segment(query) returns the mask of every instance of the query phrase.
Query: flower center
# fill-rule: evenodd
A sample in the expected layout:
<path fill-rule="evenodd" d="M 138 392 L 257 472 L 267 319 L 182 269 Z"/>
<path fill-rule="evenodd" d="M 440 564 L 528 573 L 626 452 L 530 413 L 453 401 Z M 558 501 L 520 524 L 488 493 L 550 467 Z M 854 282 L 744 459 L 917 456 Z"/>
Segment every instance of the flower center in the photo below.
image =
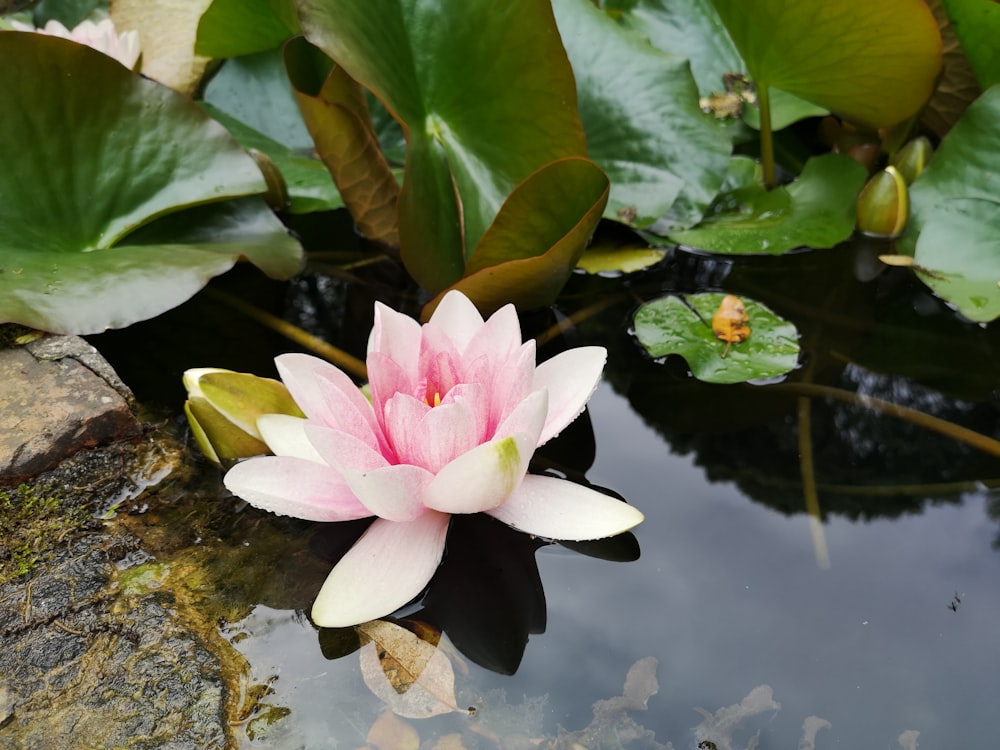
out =
<path fill-rule="evenodd" d="M 435 390 L 433 396 L 430 396 L 429 392 L 424 399 L 424 403 L 428 404 L 429 406 L 434 407 L 441 405 L 441 396 L 439 391 Z"/>

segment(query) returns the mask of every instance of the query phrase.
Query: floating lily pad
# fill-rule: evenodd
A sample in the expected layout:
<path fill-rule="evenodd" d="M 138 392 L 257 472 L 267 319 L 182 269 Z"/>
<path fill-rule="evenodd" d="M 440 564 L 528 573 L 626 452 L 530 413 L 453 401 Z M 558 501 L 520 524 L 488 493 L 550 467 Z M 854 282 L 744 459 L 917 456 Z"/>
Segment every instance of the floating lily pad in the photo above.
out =
<path fill-rule="evenodd" d="M 919 277 L 937 294 L 954 305 L 970 319 L 985 322 L 1000 317 L 1000 230 L 1000 190 L 997 185 L 997 175 L 1000 171 L 1000 155 L 995 147 L 1000 138 L 1000 85 L 995 85 L 974 102 L 942 142 L 937 152 L 910 189 L 911 214 L 907 233 L 898 241 L 901 252 L 914 255 L 915 264 L 925 271 Z"/>
<path fill-rule="evenodd" d="M 666 234 L 674 242 L 707 251 L 730 254 L 781 254 L 798 247 L 824 248 L 833 246 L 849 237 L 854 230 L 856 197 L 865 180 L 865 169 L 847 156 L 828 154 L 809 160 L 796 182 L 769 191 L 751 177 L 754 173 L 753 162 L 745 157 L 734 157 L 726 185 L 732 186 L 717 197 L 702 223 L 692 229 Z"/>
<path fill-rule="evenodd" d="M 778 316 L 762 304 L 746 298 L 742 299 L 749 320 L 750 334 L 746 340 L 729 346 L 714 335 L 712 328 L 712 319 L 726 295 L 721 293 L 704 293 L 684 296 L 667 296 L 645 303 L 637 310 L 634 320 L 635 335 L 649 354 L 657 358 L 679 353 L 687 362 L 695 378 L 706 382 L 731 383 L 770 379 L 782 376 L 796 367 L 799 354 L 798 334 L 794 325 Z"/>
<path fill-rule="evenodd" d="M 198 26 L 195 53 L 214 58 L 227 58 L 241 56 L 275 48 L 288 38 L 301 32 L 292 0 L 214 0 L 201 17 Z"/>
<path fill-rule="evenodd" d="M 215 275 L 226 271 L 243 255 L 271 275 L 287 277 L 298 270 L 302 251 L 258 196 L 266 187 L 256 164 L 219 124 L 211 120 L 189 99 L 127 70 L 112 58 L 68 40 L 31 33 L 0 31 L 0 88 L 6 102 L 0 128 L 0 319 L 58 332 L 91 333 L 152 317 L 185 301 Z"/>

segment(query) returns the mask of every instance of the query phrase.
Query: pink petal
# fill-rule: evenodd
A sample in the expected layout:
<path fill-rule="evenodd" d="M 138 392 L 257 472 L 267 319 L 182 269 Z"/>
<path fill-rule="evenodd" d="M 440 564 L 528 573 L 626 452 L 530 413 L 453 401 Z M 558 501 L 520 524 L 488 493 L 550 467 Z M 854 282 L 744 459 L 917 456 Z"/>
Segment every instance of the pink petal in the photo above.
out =
<path fill-rule="evenodd" d="M 425 327 L 425 335 L 428 328 L 437 329 L 445 333 L 457 351 L 461 354 L 475 335 L 483 325 L 483 319 L 475 305 L 462 293 L 456 290 L 450 290 L 442 299 Z"/>
<path fill-rule="evenodd" d="M 398 393 L 404 393 L 411 396 L 416 397 L 417 386 L 409 374 L 386 355 L 378 352 L 368 354 L 367 362 L 369 378 L 369 386 L 372 398 L 372 406 L 382 431 L 386 434 L 385 411 L 387 402 Z"/>
<path fill-rule="evenodd" d="M 417 321 L 406 315 L 397 312 L 377 301 L 375 307 L 374 325 L 368 341 L 368 354 L 379 352 L 400 365 L 405 371 L 412 372 L 416 370 L 421 340 L 421 326 Z"/>
<path fill-rule="evenodd" d="M 420 447 L 419 443 L 424 438 L 418 426 L 425 415 L 431 411 L 432 407 L 409 394 L 400 392 L 390 397 L 384 405 L 384 415 L 385 433 L 399 463 L 419 463 Z"/>
<path fill-rule="evenodd" d="M 312 619 L 320 627 L 347 627 L 386 616 L 416 597 L 425 587 L 438 567 L 443 553 L 449 518 L 446 514 L 427 512 L 411 522 L 401 523 L 377 519 L 331 571 L 313 604 Z"/>
<path fill-rule="evenodd" d="M 426 511 L 422 501 L 425 489 L 433 478 L 433 474 L 422 468 L 407 464 L 399 464 L 364 472 L 350 470 L 344 471 L 344 478 L 355 496 L 375 515 L 393 521 L 401 522 L 412 521 Z"/>
<path fill-rule="evenodd" d="M 471 450 L 482 442 L 482 435 L 476 413 L 465 402 L 444 403 L 430 410 L 419 423 L 414 455 L 418 458 L 412 462 L 435 473 L 458 456 Z"/>
<path fill-rule="evenodd" d="M 353 390 L 359 390 L 347 376 L 327 361 L 305 354 L 283 354 L 274 360 L 283 383 L 288 387 L 288 391 L 307 417 L 332 427 L 337 423 L 338 415 L 331 407 L 328 394 L 329 388 L 321 386 L 321 376 L 325 376 L 325 382 L 333 383 L 346 381 Z M 365 399 L 359 392 L 358 397 Z"/>
<path fill-rule="evenodd" d="M 538 445 L 542 445 L 560 432 L 582 412 L 597 386 L 607 357 L 604 347 L 580 347 L 565 351 L 541 364 L 536 368 L 532 389 L 547 388 L 549 392 L 549 411 Z"/>
<path fill-rule="evenodd" d="M 548 406 L 549 395 L 547 390 L 543 389 L 532 393 L 522 400 L 498 426 L 494 438 L 500 438 L 519 433 L 528 435 L 535 441 L 532 446 L 532 451 L 538 444 L 538 440 L 550 410 Z"/>
<path fill-rule="evenodd" d="M 522 345 L 522 336 L 516 310 L 513 305 L 508 304 L 498 310 L 476 331 L 462 353 L 466 361 L 471 361 L 485 354 L 490 356 L 494 360 L 503 363 L 516 349 Z"/>
<path fill-rule="evenodd" d="M 578 541 L 614 536 L 638 525 L 644 518 L 642 513 L 630 505 L 586 487 L 569 481 L 545 476 L 527 475 L 503 505 L 486 512 L 514 528 L 527 533 L 548 538 Z"/>
<path fill-rule="evenodd" d="M 264 441 L 275 455 L 296 457 L 312 461 L 316 463 L 326 463 L 313 446 L 306 434 L 305 430 L 308 420 L 288 415 L 276 414 L 264 414 L 257 419 L 257 428 Z"/>
<path fill-rule="evenodd" d="M 515 434 L 508 437 L 483 444 L 460 456 L 441 469 L 427 487 L 422 501 L 429 508 L 450 513 L 472 513 L 494 508 L 504 502 L 515 489 L 524 476 L 535 446 L 532 435 Z"/>
<path fill-rule="evenodd" d="M 352 435 L 311 422 L 307 422 L 303 429 L 305 437 L 322 462 L 326 463 L 342 472 L 348 470 L 367 471 L 386 466 L 390 463 L 381 453 Z"/>
<path fill-rule="evenodd" d="M 324 465 L 293 457 L 264 456 L 243 461 L 229 470 L 224 478 L 224 484 L 232 492 L 256 507 L 279 514 L 315 521 L 341 521 L 367 517 L 373 515 L 353 494 L 338 472 Z"/>

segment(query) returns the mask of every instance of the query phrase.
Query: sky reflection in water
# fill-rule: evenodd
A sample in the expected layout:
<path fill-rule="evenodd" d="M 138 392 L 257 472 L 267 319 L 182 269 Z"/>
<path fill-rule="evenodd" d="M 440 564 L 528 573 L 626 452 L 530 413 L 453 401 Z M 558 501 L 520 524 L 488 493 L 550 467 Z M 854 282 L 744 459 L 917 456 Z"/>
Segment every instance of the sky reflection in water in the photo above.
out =
<path fill-rule="evenodd" d="M 536 553 L 549 613 L 545 634 L 532 635 L 516 675 L 496 675 L 470 664 L 470 676 L 458 676 L 459 700 L 503 688 L 510 703 L 547 694 L 544 733 L 581 729 L 591 721 L 591 703 L 620 693 L 628 666 L 647 655 L 658 658 L 660 691 L 634 719 L 677 749 L 695 746 L 691 730 L 701 722 L 696 705 L 711 711 L 737 703 L 757 685 L 770 684 L 781 711 L 752 718 L 733 736 L 738 749 L 760 728 L 760 748 L 795 748 L 806 716 L 817 715 L 833 724 L 817 736 L 816 748 L 851 747 L 898 748 L 897 737 L 905 730 L 918 730 L 920 747 L 978 746 L 996 733 L 993 704 L 998 686 L 1000 553 L 990 548 L 998 527 L 985 513 L 986 492 L 968 494 L 960 505 L 926 506 L 923 513 L 890 520 L 851 522 L 835 516 L 824 526 L 832 565 L 828 571 L 816 566 L 806 516 L 787 517 L 746 499 L 729 483 L 709 484 L 691 457 L 679 457 L 605 384 L 589 405 L 599 449 L 589 480 L 612 488 L 643 510 L 648 520 L 636 530 L 643 554 L 636 563 L 613 563 L 585 557 L 556 546 Z M 269 733 L 269 746 L 325 746 L 335 737 L 342 748 L 359 746 L 379 707 L 361 682 L 356 653 L 330 662 L 322 659 L 315 630 L 301 615 L 260 606 L 232 631 L 251 635 L 237 645 L 250 659 L 256 680 L 279 674 L 265 703 L 292 709 Z M 415 722 L 422 736 L 457 731 L 483 718 L 491 706 L 482 704 L 479 717 L 457 715 Z M 956 612 L 948 608 L 956 592 L 962 597 Z"/>

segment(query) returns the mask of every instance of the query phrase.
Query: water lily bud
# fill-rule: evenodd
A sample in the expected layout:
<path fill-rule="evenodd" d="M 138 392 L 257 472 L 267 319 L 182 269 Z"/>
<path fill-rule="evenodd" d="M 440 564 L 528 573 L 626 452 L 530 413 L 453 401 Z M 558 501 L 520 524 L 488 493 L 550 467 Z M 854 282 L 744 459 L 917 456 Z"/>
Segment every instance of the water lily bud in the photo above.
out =
<path fill-rule="evenodd" d="M 200 368 L 185 371 L 183 381 L 189 397 L 185 405 L 185 411 L 195 439 L 203 453 L 215 463 L 224 463 L 251 456 L 266 454 L 270 452 L 257 427 L 257 419 L 264 414 L 284 414 L 299 417 L 304 416 L 283 384 L 278 381 L 216 368 Z"/>
<path fill-rule="evenodd" d="M 905 227 L 908 216 L 908 192 L 906 184 L 900 172 L 892 165 L 874 175 L 862 189 L 857 200 L 857 225 L 860 231 L 868 236 L 893 238 L 898 237 Z"/>
<path fill-rule="evenodd" d="M 933 149 L 928 138 L 921 136 L 910 141 L 896 153 L 891 163 L 901 174 L 907 185 L 911 185 L 924 169 L 933 154 Z"/>

